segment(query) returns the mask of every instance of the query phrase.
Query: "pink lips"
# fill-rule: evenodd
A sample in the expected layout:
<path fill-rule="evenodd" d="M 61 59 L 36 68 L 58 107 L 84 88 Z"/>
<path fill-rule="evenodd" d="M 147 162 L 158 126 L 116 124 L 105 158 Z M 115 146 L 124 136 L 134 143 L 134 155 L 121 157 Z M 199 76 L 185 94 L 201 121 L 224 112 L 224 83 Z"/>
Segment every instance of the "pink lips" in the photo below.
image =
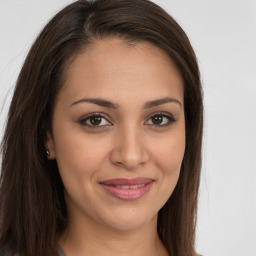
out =
<path fill-rule="evenodd" d="M 141 178 L 127 179 L 114 179 L 103 181 L 99 183 L 104 189 L 112 195 L 119 199 L 124 200 L 135 200 L 141 197 L 149 191 L 154 181 L 153 179 L 145 178 L 139 177 Z"/>

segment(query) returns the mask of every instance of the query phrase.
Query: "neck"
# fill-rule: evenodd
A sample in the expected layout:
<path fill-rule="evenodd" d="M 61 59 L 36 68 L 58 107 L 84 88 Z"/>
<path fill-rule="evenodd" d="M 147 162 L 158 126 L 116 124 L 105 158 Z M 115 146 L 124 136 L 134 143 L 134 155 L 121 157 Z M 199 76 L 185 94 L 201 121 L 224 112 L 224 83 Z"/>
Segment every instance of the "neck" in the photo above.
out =
<path fill-rule="evenodd" d="M 157 214 L 148 224 L 133 230 L 118 230 L 108 226 L 100 224 L 92 219 L 88 216 L 83 216 L 82 218 L 76 214 L 69 214 L 69 222 L 65 231 L 59 239 L 59 244 L 67 256 L 94 256 L 98 255 L 105 256 L 149 256 L 168 256 L 167 251 L 159 238 L 157 231 Z"/>

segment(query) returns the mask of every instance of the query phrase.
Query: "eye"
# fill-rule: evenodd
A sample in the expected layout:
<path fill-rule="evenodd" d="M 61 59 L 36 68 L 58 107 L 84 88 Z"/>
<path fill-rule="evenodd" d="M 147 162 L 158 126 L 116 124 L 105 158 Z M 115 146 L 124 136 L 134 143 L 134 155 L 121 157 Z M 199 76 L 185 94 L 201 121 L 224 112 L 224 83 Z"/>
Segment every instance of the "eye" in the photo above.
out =
<path fill-rule="evenodd" d="M 165 127 L 170 125 L 176 121 L 171 115 L 164 113 L 158 113 L 153 115 L 152 115 L 149 119 L 146 124 L 153 125 L 153 126 L 161 128 L 161 127 Z"/>
<path fill-rule="evenodd" d="M 110 126 L 111 124 L 104 116 L 103 114 L 94 114 L 84 117 L 81 119 L 79 121 L 80 124 L 86 126 L 90 128 L 101 128 L 103 126 Z"/>

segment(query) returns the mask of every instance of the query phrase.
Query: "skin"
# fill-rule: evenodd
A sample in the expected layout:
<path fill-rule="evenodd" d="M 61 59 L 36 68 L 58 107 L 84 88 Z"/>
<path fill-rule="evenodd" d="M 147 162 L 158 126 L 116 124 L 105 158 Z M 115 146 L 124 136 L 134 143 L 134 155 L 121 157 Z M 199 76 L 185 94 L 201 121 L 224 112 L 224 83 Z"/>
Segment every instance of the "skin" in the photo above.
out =
<path fill-rule="evenodd" d="M 83 256 L 87 255 L 118 256 L 168 255 L 157 234 L 157 214 L 168 199 L 176 186 L 185 149 L 185 122 L 183 104 L 183 82 L 181 76 L 168 56 L 161 50 L 149 43 L 129 44 L 118 39 L 105 39 L 95 42 L 76 57 L 68 69 L 65 83 L 57 98 L 53 118 L 52 134 L 48 133 L 47 147 L 51 153 L 50 159 L 56 159 L 65 188 L 65 197 L 68 213 L 68 225 L 66 230 L 58 242 L 68 256 L 78 255 Z M 149 191 L 140 198 L 132 201 L 125 201 L 114 197 L 104 190 L 98 182 L 116 178 L 145 177 L 154 179 L 154 183 Z M 115 109 L 80 100 L 84 98 L 101 98 L 119 106 Z M 86 116 L 97 113 L 104 114 L 97 129 L 92 128 L 92 120 Z M 146 102 L 170 97 L 175 100 L 155 106 L 144 108 Z M 164 115 L 158 124 L 153 117 L 160 112 L 171 117 L 171 122 Z"/>

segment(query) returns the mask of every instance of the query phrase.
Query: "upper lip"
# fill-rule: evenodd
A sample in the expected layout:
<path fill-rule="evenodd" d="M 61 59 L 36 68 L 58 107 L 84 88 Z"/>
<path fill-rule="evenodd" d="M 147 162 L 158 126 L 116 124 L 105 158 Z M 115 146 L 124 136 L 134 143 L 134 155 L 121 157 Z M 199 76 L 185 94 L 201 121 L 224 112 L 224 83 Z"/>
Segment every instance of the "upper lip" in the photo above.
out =
<path fill-rule="evenodd" d="M 131 179 L 123 178 L 112 179 L 99 182 L 100 184 L 109 185 L 132 185 L 147 184 L 154 181 L 154 180 L 150 178 L 138 177 L 140 178 L 135 178 Z"/>

